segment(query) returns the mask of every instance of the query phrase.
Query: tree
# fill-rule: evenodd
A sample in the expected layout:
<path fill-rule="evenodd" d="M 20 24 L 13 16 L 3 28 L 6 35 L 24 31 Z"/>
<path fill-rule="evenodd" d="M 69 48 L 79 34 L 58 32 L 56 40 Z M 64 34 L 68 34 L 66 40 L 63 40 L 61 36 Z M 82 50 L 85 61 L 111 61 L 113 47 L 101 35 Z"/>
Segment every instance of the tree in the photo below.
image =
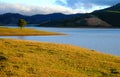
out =
<path fill-rule="evenodd" d="M 19 19 L 18 24 L 19 27 L 21 27 L 21 29 L 27 25 L 27 22 L 23 19 Z"/>

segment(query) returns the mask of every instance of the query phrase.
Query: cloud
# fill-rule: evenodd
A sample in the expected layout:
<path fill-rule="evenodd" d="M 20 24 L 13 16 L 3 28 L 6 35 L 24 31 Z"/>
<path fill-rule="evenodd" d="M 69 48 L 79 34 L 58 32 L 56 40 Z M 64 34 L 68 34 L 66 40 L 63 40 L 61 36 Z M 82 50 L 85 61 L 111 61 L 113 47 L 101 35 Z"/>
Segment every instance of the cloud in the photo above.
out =
<path fill-rule="evenodd" d="M 78 5 L 83 4 L 87 4 L 85 5 L 89 4 L 92 4 L 100 6 L 110 6 L 116 4 L 120 2 L 120 0 L 65 0 L 63 3 L 63 0 L 56 0 L 56 4 L 57 3 L 61 5 L 67 6 L 73 8 L 74 8 Z"/>
<path fill-rule="evenodd" d="M 42 14 L 56 13 L 60 12 L 66 14 L 68 14 L 80 12 L 81 11 L 70 9 L 72 8 L 68 8 L 63 6 L 37 6 L 31 5 L 30 7 L 30 5 L 16 4 L 4 3 L 0 3 L 1 7 L 0 5 L 0 14 L 7 13 L 18 13 L 26 15 Z"/>
<path fill-rule="evenodd" d="M 102 9 L 108 7 L 117 3 L 120 2 L 119 0 L 54 0 L 55 2 L 55 4 L 51 5 L 39 6 L 41 5 L 27 5 L 23 4 L 11 3 L 2 3 L 1 1 L 0 6 L 0 14 L 7 13 L 18 13 L 26 15 L 42 14 L 58 13 L 58 12 L 66 14 L 82 13 L 86 13 L 91 12 L 95 10 Z"/>
<path fill-rule="evenodd" d="M 92 11 L 98 9 L 102 9 L 116 4 L 120 2 L 120 0 L 64 0 L 66 1 L 60 0 L 56 0 L 56 3 L 60 5 L 68 7 L 74 9 L 81 9 L 86 10 L 87 13 L 87 10 L 91 10 Z"/>

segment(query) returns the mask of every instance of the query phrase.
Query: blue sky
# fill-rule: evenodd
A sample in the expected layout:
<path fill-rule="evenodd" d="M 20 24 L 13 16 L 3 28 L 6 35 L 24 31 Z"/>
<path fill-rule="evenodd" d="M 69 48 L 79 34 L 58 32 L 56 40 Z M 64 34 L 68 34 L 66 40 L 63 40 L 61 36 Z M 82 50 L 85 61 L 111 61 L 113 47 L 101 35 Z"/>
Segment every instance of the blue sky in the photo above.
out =
<path fill-rule="evenodd" d="M 109 7 L 116 4 L 120 2 L 119 0 L 0 0 L 0 14 L 11 12 L 12 13 L 20 13 L 26 15 L 42 14 L 58 13 L 58 12 L 66 14 L 82 13 L 86 13 L 91 12 L 95 10 L 103 9 L 104 8 Z"/>

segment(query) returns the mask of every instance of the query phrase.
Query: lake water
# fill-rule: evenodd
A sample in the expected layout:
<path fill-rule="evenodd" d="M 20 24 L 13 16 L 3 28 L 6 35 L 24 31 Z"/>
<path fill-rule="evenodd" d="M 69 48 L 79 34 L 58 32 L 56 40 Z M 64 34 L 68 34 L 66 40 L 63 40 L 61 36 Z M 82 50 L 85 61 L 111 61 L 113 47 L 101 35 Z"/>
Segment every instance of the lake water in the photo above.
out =
<path fill-rule="evenodd" d="M 0 36 L 0 38 L 15 38 L 27 40 L 41 41 L 46 42 L 51 42 L 65 44 L 69 44 L 78 46 L 88 48 L 92 50 L 97 50 L 97 51 L 106 53 L 115 55 L 120 56 L 120 29 L 97 29 L 93 28 L 95 29 L 91 28 L 53 28 L 37 27 L 30 27 L 33 28 L 43 30 L 57 32 L 59 32 L 64 33 L 69 35 L 63 36 L 20 36 L 22 37 L 18 36 Z"/>

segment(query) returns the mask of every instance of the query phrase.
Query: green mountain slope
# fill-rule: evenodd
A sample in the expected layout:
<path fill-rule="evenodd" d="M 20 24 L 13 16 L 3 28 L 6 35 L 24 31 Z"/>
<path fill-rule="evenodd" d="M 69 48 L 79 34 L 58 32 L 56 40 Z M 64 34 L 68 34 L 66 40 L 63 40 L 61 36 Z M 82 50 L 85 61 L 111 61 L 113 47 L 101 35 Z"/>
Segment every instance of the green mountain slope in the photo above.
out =
<path fill-rule="evenodd" d="M 93 14 L 97 16 L 101 19 L 107 22 L 113 26 L 114 27 L 120 27 L 120 3 L 117 4 L 113 6 L 102 10 L 95 11 L 91 14 Z"/>
<path fill-rule="evenodd" d="M 48 26 L 63 27 L 120 27 L 120 3 L 118 4 L 117 4 L 113 6 L 102 10 L 98 10 L 91 13 L 85 14 L 83 14 L 80 16 L 75 17 L 63 20 L 55 21 L 50 22 L 42 24 L 41 25 L 41 26 L 45 25 L 43 26 Z"/>

